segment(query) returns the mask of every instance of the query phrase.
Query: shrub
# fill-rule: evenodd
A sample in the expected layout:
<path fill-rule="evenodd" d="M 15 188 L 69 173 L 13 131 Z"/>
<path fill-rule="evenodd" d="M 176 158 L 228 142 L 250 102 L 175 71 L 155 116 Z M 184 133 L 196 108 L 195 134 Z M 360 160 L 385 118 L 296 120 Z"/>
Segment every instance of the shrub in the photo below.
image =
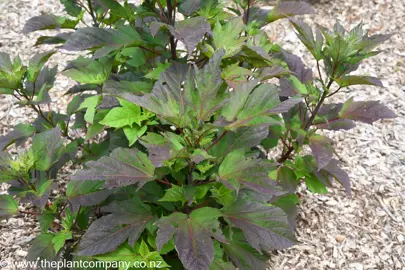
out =
<path fill-rule="evenodd" d="M 348 32 L 337 23 L 331 31 L 318 25 L 314 32 L 308 24 L 290 17 L 314 12 L 306 2 L 279 2 L 271 10 L 252 5 L 254 1 L 234 0 L 231 5 L 213 0 L 206 1 L 190 0 L 177 1 L 147 0 L 137 6 L 112 0 L 77 1 L 63 0 L 68 16 L 63 17 L 47 14 L 31 18 L 24 27 L 25 33 L 47 29 L 68 29 L 37 39 L 36 46 L 61 43 L 60 51 L 88 51 L 87 55 L 71 62 L 62 73 L 78 83 L 65 94 L 73 96 L 64 113 L 44 110 L 44 105 L 52 103 L 49 93 L 58 70 L 45 65 L 55 51 L 36 54 L 25 66 L 17 56 L 12 62 L 7 54 L 0 53 L 0 93 L 14 96 L 21 106 L 28 106 L 39 114 L 35 122 L 16 125 L 14 130 L 0 138 L 0 146 L 4 151 L 13 144 L 29 145 L 15 157 L 1 151 L 0 181 L 10 184 L 9 195 L 0 195 L 0 214 L 3 218 L 28 212 L 18 211 L 18 204 L 33 204 L 42 231 L 33 242 L 27 259 L 146 262 L 149 268 L 159 268 L 149 262 L 160 262 L 160 268 L 188 269 L 265 269 L 270 250 L 287 248 L 297 243 L 294 233 L 295 208 L 300 201 L 295 192 L 300 182 L 304 182 L 309 190 L 316 193 L 326 193 L 333 180 L 339 182 L 350 196 L 350 182 L 347 174 L 333 157 L 332 143 L 320 130 L 349 130 L 358 121 L 370 124 L 380 119 L 396 117 L 393 112 L 377 101 L 355 101 L 351 99 L 338 103 L 326 103 L 329 97 L 349 86 L 361 84 L 382 86 L 377 78 L 352 74 L 364 59 L 377 55 L 376 47 L 391 35 L 368 36 L 361 24 Z M 315 77 L 311 68 L 307 68 L 299 57 L 290 53 L 268 39 L 262 27 L 281 18 L 288 18 L 300 40 L 316 60 Z M 50 196 L 51 190 L 61 183 L 58 173 L 69 164 L 85 166 L 77 171 L 57 196 Z M 273 148 L 283 149 L 281 155 L 267 157 L 266 151 Z M 85 14 L 90 15 L 93 26 L 83 27 Z M 272 83 L 276 77 L 279 85 Z"/>

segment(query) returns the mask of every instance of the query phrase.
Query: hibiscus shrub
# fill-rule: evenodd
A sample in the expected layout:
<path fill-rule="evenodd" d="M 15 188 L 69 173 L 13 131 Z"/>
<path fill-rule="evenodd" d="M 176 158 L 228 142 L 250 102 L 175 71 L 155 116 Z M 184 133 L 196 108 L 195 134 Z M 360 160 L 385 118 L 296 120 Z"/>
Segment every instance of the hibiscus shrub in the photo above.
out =
<path fill-rule="evenodd" d="M 146 262 L 147 268 L 198 269 L 266 269 L 270 250 L 287 248 L 297 243 L 294 233 L 296 206 L 300 203 L 296 188 L 304 183 L 311 192 L 326 193 L 333 180 L 339 182 L 350 196 L 350 181 L 347 173 L 339 167 L 330 141 L 320 130 L 349 130 L 358 121 L 370 124 L 380 119 L 396 117 L 392 111 L 377 101 L 356 101 L 352 98 L 340 103 L 327 103 L 329 98 L 346 87 L 360 84 L 383 86 L 377 78 L 352 74 L 363 60 L 379 53 L 375 48 L 391 35 L 368 36 L 361 24 L 348 32 L 338 23 L 330 30 L 318 25 L 315 30 L 302 21 L 296 20 L 291 16 L 315 12 L 306 2 L 283 1 L 268 9 L 260 7 L 250 0 L 236 0 L 225 2 L 217 0 L 145 0 L 139 5 L 113 0 L 62 0 L 67 16 L 46 14 L 30 18 L 24 28 L 24 33 L 53 29 L 56 35 L 39 37 L 35 45 L 54 44 L 56 50 L 37 54 L 25 66 L 17 56 L 13 61 L 6 53 L 0 53 L 0 94 L 15 96 L 16 102 L 37 112 L 38 118 L 31 123 L 19 124 L 0 140 L 0 182 L 9 184 L 8 195 L 0 195 L 0 216 L 6 218 L 13 215 L 32 214 L 38 217 L 40 232 L 31 245 L 27 260 L 45 259 L 49 260 L 129 262 Z M 58 68 L 45 65 L 56 51 L 86 51 L 85 55 L 69 63 L 62 73 L 78 83 L 66 92 L 71 99 L 64 112 L 46 111 L 52 101 L 49 92 L 53 86 Z M 290 20 L 298 37 L 316 61 L 316 67 L 307 68 L 300 58 L 270 41 L 263 29 L 268 23 L 284 18 Z M 77 170 L 65 184 L 58 173 L 73 164 Z M 20 147 L 17 156 L 7 152 L 13 144 Z M 268 150 L 276 148 L 282 153 L 273 157 Z M 19 210 L 19 204 L 32 208 L 30 212 Z M 57 196 L 52 191 L 58 189 Z"/>

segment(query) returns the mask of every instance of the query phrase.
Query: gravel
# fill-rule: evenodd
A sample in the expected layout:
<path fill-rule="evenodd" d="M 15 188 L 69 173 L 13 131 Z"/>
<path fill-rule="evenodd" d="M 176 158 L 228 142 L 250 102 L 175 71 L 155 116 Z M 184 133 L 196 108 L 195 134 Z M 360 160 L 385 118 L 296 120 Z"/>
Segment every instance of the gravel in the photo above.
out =
<path fill-rule="evenodd" d="M 319 24 L 330 28 L 337 19 L 347 30 L 362 21 L 365 27 L 371 34 L 386 33 L 396 33 L 390 40 L 380 47 L 382 53 L 366 61 L 359 69 L 359 73 L 383 78 L 384 88 L 368 86 L 356 86 L 334 96 L 330 102 L 343 101 L 353 97 L 358 100 L 380 100 L 396 112 L 399 117 L 393 120 L 376 122 L 373 126 L 359 123 L 356 128 L 346 132 L 326 132 L 333 139 L 336 152 L 342 166 L 351 175 L 353 194 L 351 198 L 346 197 L 343 189 L 338 185 L 326 195 L 311 194 L 302 187 L 299 192 L 302 196 L 302 203 L 299 208 L 297 234 L 300 244 L 288 250 L 275 252 L 270 263 L 272 269 L 288 270 L 299 269 L 348 269 L 352 270 L 371 269 L 405 269 L 405 182 L 403 178 L 405 174 L 405 142 L 403 134 L 405 130 L 405 33 L 404 29 L 405 5 L 404 0 L 348 0 L 314 4 L 318 14 L 302 18 L 312 25 Z M 9 53 L 14 56 L 18 54 L 25 62 L 38 50 L 32 47 L 38 34 L 22 35 L 21 30 L 26 20 L 33 16 L 44 13 L 63 14 L 63 9 L 59 1 L 31 0 L 7 0 L 0 3 L 0 51 Z M 36 221 L 30 216 L 20 216 L 0 221 L 0 260 L 23 260 L 29 247 L 29 243 L 38 229 Z M 12 105 L 15 100 L 7 96 L 0 96 L 0 135 L 4 135 L 17 123 L 25 122 L 35 116 L 30 110 Z M 295 53 L 302 56 L 309 66 L 313 66 L 313 62 L 304 48 L 292 32 L 289 23 L 284 21 L 270 26 L 268 30 L 269 37 Z M 58 76 L 52 96 L 56 102 L 53 106 L 58 109 L 63 109 L 67 101 L 61 94 L 73 83 L 63 76 Z M 73 56 L 58 53 L 51 57 L 51 65 L 59 64 L 61 69 Z M 6 193 L 6 185 L 1 185 L 0 194 Z"/>

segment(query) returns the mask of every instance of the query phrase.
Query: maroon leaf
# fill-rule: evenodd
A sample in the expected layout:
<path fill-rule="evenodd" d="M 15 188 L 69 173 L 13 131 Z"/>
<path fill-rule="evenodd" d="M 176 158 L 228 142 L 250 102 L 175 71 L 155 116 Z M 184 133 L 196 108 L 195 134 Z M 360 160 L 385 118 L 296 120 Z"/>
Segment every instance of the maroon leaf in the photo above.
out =
<path fill-rule="evenodd" d="M 86 164 L 89 169 L 80 171 L 71 177 L 73 181 L 81 180 L 106 180 L 104 187 L 109 188 L 119 187 L 136 184 L 138 183 L 139 188 L 143 186 L 147 182 L 155 179 L 154 174 L 154 167 L 145 154 L 136 149 L 129 149 L 117 148 L 107 157 L 103 157 L 97 161 L 91 161 Z"/>
<path fill-rule="evenodd" d="M 282 249 L 290 247 L 296 244 L 296 240 L 288 222 L 286 213 L 279 208 L 266 205 L 257 201 L 248 200 L 245 198 L 239 198 L 235 203 L 224 211 L 224 217 L 231 226 L 239 228 L 243 231 L 246 238 L 250 245 L 259 252 L 266 251 L 270 249 Z"/>
<path fill-rule="evenodd" d="M 103 211 L 112 213 L 93 222 L 80 242 L 78 256 L 90 256 L 107 253 L 115 249 L 127 239 L 128 239 L 129 245 L 133 246 L 145 228 L 147 222 L 153 219 L 150 207 L 144 204 L 137 199 L 136 198 L 125 201 L 118 201 L 102 208 Z"/>
<path fill-rule="evenodd" d="M 301 58 L 297 56 L 282 49 L 281 50 L 281 51 L 286 62 L 289 68 L 289 70 L 295 73 L 297 78 L 304 84 L 309 82 L 313 80 L 313 74 L 311 69 L 307 69 L 301 59 Z"/>
<path fill-rule="evenodd" d="M 376 121 L 382 119 L 386 119 L 395 118 L 396 114 L 391 110 L 387 107 L 377 101 L 361 101 L 357 102 L 353 101 L 353 98 L 351 98 L 345 102 L 342 108 L 339 113 L 339 118 L 350 119 L 366 123 L 371 124 Z"/>
<path fill-rule="evenodd" d="M 332 159 L 323 169 L 323 171 L 325 171 L 332 177 L 342 184 L 341 185 L 345 188 L 345 189 L 348 196 L 351 196 L 351 186 L 350 179 L 346 171 L 345 171 L 338 166 L 338 161 L 334 159 Z"/>
<path fill-rule="evenodd" d="M 267 22 L 272 22 L 279 19 L 288 17 L 296 15 L 312 14 L 316 11 L 307 3 L 303 1 L 278 1 L 277 4 L 267 17 Z"/>
<path fill-rule="evenodd" d="M 333 157 L 333 150 L 330 142 L 329 139 L 323 136 L 314 134 L 314 135 L 310 136 L 309 139 L 310 147 L 316 160 L 318 165 L 318 169 L 322 169 L 324 167 L 329 164 Z"/>
<path fill-rule="evenodd" d="M 226 240 L 222 233 L 218 219 L 223 214 L 217 209 L 208 207 L 204 207 L 193 211 L 188 215 L 177 212 L 162 218 L 155 223 L 159 227 L 157 235 L 156 243 L 158 250 L 174 236 L 175 247 L 178 253 L 180 259 L 186 269 L 195 270 L 208 270 L 214 258 L 214 249 L 212 239 L 213 237 L 219 241 L 226 243 Z"/>

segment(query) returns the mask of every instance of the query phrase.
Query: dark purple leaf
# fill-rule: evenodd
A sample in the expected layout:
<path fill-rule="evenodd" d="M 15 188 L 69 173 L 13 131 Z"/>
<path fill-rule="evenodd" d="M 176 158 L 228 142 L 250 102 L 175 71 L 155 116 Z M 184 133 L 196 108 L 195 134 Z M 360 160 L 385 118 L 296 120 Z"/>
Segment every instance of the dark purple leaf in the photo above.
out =
<path fill-rule="evenodd" d="M 397 116 L 394 112 L 384 105 L 379 103 L 379 101 L 361 101 L 357 102 L 353 101 L 353 98 L 351 98 L 345 102 L 342 108 L 339 113 L 339 118 L 350 119 L 366 123 L 371 124 L 376 121 L 382 119 L 387 119 L 394 118 Z"/>
<path fill-rule="evenodd" d="M 280 186 L 287 191 L 291 193 L 295 192 L 300 181 L 296 176 L 293 170 L 285 166 L 282 166 L 278 168 L 277 173 L 277 179 L 279 183 Z"/>
<path fill-rule="evenodd" d="M 267 137 L 269 133 L 269 128 L 265 125 L 261 126 L 247 127 L 237 129 L 235 132 L 230 131 L 213 147 L 211 148 L 209 152 L 217 157 L 223 157 L 233 150 L 240 148 L 245 148 L 245 149 L 253 147 L 259 145 L 261 141 Z"/>
<path fill-rule="evenodd" d="M 81 28 L 74 32 L 64 45 L 60 48 L 70 51 L 80 51 L 96 47 L 103 46 L 109 46 L 118 48 L 125 45 L 136 43 L 142 41 L 137 31 L 130 26 L 127 25 L 120 28 L 119 30 L 103 28 L 91 27 L 85 28 Z"/>
<path fill-rule="evenodd" d="M 188 19 L 184 20 L 175 25 L 174 29 L 169 27 L 169 29 L 174 37 L 178 39 L 184 43 L 188 51 L 189 57 L 196 47 L 198 43 L 199 43 L 206 33 L 211 34 L 211 29 L 210 25 L 204 17 L 195 17 Z"/>
<path fill-rule="evenodd" d="M 22 33 L 27 34 L 35 31 L 42 30 L 54 29 L 67 28 L 74 29 L 77 24 L 79 21 L 70 20 L 64 17 L 58 17 L 54 15 L 50 14 L 45 14 L 37 16 L 36 16 L 29 19 L 24 26 Z"/>
<path fill-rule="evenodd" d="M 275 7 L 272 9 L 267 17 L 267 22 L 272 22 L 279 19 L 297 15 L 311 14 L 315 14 L 315 10 L 306 2 L 302 1 L 296 2 L 298 1 L 278 1 Z"/>
<path fill-rule="evenodd" d="M 329 164 L 325 166 L 322 170 L 327 172 L 330 176 L 337 180 L 345 189 L 348 196 L 351 196 L 351 186 L 350 179 L 346 171 L 345 171 L 338 166 L 338 161 L 334 159 L 332 159 L 329 163 Z"/>
<path fill-rule="evenodd" d="M 379 34 L 368 37 L 363 38 L 363 50 L 366 51 L 370 51 L 372 50 L 379 45 L 392 37 L 395 33 L 391 34 Z"/>
<path fill-rule="evenodd" d="M 103 212 L 110 212 L 111 214 L 103 217 L 93 222 L 81 240 L 78 253 L 79 256 L 90 256 L 107 253 L 115 249 L 127 239 L 130 246 L 133 246 L 145 228 L 147 222 L 153 219 L 150 207 L 142 203 L 139 199 L 134 198 L 129 200 L 114 202 L 102 208 Z"/>
<path fill-rule="evenodd" d="M 313 74 L 311 69 L 307 69 L 302 61 L 300 57 L 297 56 L 282 49 L 281 50 L 281 51 L 290 71 L 292 71 L 301 82 L 305 84 L 313 80 Z"/>
<path fill-rule="evenodd" d="M 72 207 L 74 212 L 81 206 L 91 206 L 96 205 L 100 203 L 106 199 L 111 193 L 112 195 L 112 190 L 102 190 L 103 184 L 104 186 L 104 181 L 70 181 L 67 187 L 66 196 L 67 196 Z"/>
<path fill-rule="evenodd" d="M 0 150 L 2 150 L 8 146 L 9 145 L 15 142 L 19 144 L 23 143 L 25 140 L 32 136 L 35 132 L 35 127 L 34 129 L 31 125 L 23 124 L 19 124 L 15 126 L 14 130 L 10 132 L 6 135 L 0 137 Z"/>
<path fill-rule="evenodd" d="M 184 0 L 181 3 L 180 7 L 179 5 L 179 12 L 185 15 L 185 16 L 189 16 L 191 15 L 200 8 L 201 2 L 201 0 Z"/>
<path fill-rule="evenodd" d="M 275 114 L 282 113 L 286 113 L 292 108 L 296 105 L 302 102 L 303 98 L 299 97 L 292 97 L 294 98 L 289 98 L 289 99 L 280 103 L 273 108 L 267 111 L 270 113 Z"/>
<path fill-rule="evenodd" d="M 214 250 L 212 238 L 225 243 L 226 240 L 222 233 L 218 219 L 223 214 L 217 209 L 208 207 L 204 207 L 193 211 L 188 215 L 183 213 L 177 212 L 162 218 L 155 223 L 159 227 L 157 235 L 156 243 L 158 250 L 174 236 L 175 247 L 178 253 L 180 259 L 186 269 L 195 270 L 208 270 L 214 258 Z"/>
<path fill-rule="evenodd" d="M 242 47 L 243 54 L 244 53 L 247 57 L 247 61 L 251 62 L 256 67 L 267 67 L 271 65 L 272 61 L 270 56 L 266 52 L 262 47 L 246 45 Z"/>
<path fill-rule="evenodd" d="M 279 65 L 272 65 L 274 66 L 264 68 L 261 72 L 260 76 L 262 81 L 270 79 L 275 77 L 278 78 L 282 76 L 290 73 L 290 71 Z"/>
<path fill-rule="evenodd" d="M 39 234 L 34 240 L 31 244 L 31 245 L 30 249 L 26 258 L 27 261 L 38 261 L 38 258 L 41 259 L 51 260 L 55 258 L 56 255 L 52 241 L 54 236 L 51 234 Z"/>
<path fill-rule="evenodd" d="M 255 201 L 239 198 L 236 202 L 225 210 L 224 213 L 225 220 L 233 227 L 239 228 L 243 231 L 246 238 L 250 245 L 260 253 L 263 251 L 267 251 L 270 249 L 284 249 L 295 245 L 297 241 L 289 225 L 286 214 L 280 208 L 274 207 Z"/>
<path fill-rule="evenodd" d="M 309 137 L 309 143 L 310 147 L 318 165 L 318 169 L 322 169 L 324 167 L 329 164 L 333 157 L 333 150 L 329 139 L 325 137 L 320 135 L 315 134 Z"/>
<path fill-rule="evenodd" d="M 97 161 L 90 161 L 86 164 L 88 169 L 77 172 L 76 174 L 72 176 L 72 180 L 76 181 L 79 180 L 105 180 L 106 182 L 104 186 L 106 188 L 111 188 L 137 184 L 140 189 L 146 182 L 154 180 L 154 167 L 147 157 L 147 155 L 135 149 L 129 149 L 117 148 L 107 157 L 103 157 Z"/>
<path fill-rule="evenodd" d="M 294 96 L 298 94 L 298 92 L 295 88 L 291 81 L 285 78 L 281 78 L 279 81 L 281 90 L 279 95 L 282 97 L 290 97 Z"/>

